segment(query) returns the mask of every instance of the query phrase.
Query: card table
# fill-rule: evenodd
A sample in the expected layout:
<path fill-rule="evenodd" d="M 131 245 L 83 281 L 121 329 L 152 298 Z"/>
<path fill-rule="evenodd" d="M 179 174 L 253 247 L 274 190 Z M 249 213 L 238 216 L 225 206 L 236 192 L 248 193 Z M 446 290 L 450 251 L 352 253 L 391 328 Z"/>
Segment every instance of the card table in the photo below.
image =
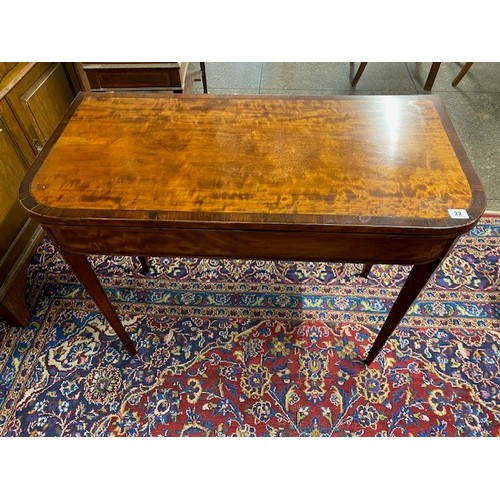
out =
<path fill-rule="evenodd" d="M 440 99 L 433 95 L 323 97 L 250 95 L 221 96 L 156 93 L 102 93 L 80 93 L 22 182 L 19 201 L 48 234 L 132 356 L 137 351 L 88 260 L 89 254 L 147 256 L 183 256 L 364 263 L 362 275 L 367 276 L 373 263 L 413 266 L 364 361 L 370 364 L 459 237 L 475 225 L 486 208 L 483 188 Z"/>

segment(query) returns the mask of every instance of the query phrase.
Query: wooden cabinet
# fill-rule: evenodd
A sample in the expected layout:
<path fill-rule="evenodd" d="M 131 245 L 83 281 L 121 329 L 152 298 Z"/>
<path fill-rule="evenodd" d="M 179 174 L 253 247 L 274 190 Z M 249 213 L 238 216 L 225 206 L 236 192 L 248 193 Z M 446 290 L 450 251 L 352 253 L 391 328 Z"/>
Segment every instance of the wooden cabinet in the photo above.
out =
<path fill-rule="evenodd" d="M 36 152 L 39 152 L 50 136 L 74 97 L 74 93 L 62 63 L 37 63 L 19 82 L 8 94 L 6 98 L 10 106 L 18 118 L 25 132 Z"/>
<path fill-rule="evenodd" d="M 13 114 L 5 102 L 0 101 L 0 156 L 1 160 L 0 181 L 0 223 L 0 254 L 5 255 L 11 242 L 15 239 L 25 222 L 25 211 L 17 201 L 19 185 L 31 161 L 35 156 L 21 130 Z"/>
<path fill-rule="evenodd" d="M 48 139 L 70 104 L 77 90 L 75 82 L 69 75 L 67 68 L 61 63 L 0 63 L 0 316 L 14 324 L 19 325 L 28 324 L 31 315 L 25 303 L 24 292 L 26 264 L 31 257 L 43 233 L 39 226 L 28 217 L 18 200 L 19 185 L 27 170 Z"/>
<path fill-rule="evenodd" d="M 17 63 L 13 62 L 0 62 L 0 81 L 2 81 L 7 74 L 15 67 Z"/>
<path fill-rule="evenodd" d="M 169 62 L 161 63 L 81 63 L 88 80 L 91 90 L 142 90 L 146 89 L 153 90 L 169 90 L 177 92 L 182 92 L 187 72 L 188 63 Z"/>
<path fill-rule="evenodd" d="M 154 62 L 148 63 L 126 62 L 121 63 L 105 62 L 86 62 L 74 64 L 80 76 L 85 90 L 98 91 L 168 91 L 178 93 L 188 93 L 192 91 L 194 79 L 202 78 L 206 87 L 205 63 L 200 63 L 200 71 L 188 71 L 189 62 Z"/>

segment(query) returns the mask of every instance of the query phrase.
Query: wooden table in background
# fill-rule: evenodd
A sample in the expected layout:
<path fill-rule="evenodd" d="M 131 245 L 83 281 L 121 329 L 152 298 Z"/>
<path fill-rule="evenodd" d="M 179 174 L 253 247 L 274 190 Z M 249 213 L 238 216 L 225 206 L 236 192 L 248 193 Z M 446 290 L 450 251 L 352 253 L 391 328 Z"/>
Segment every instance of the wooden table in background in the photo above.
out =
<path fill-rule="evenodd" d="M 32 217 L 43 226 L 132 355 L 137 352 L 85 255 L 105 254 L 271 259 L 365 263 L 364 275 L 373 262 L 414 266 L 364 362 L 368 365 L 373 360 L 459 236 L 475 225 L 485 209 L 484 191 L 439 98 L 432 96 L 377 96 L 309 97 L 184 95 L 81 93 L 23 181 L 19 198 Z"/>

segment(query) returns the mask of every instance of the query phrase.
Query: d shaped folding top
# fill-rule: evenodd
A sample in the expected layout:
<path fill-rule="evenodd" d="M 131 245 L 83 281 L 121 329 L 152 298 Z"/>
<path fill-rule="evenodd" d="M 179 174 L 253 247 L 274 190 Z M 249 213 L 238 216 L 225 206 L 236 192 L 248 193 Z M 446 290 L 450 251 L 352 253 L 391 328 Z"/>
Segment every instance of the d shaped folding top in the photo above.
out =
<path fill-rule="evenodd" d="M 79 93 L 67 114 L 25 178 L 20 191 L 20 201 L 49 234 L 132 355 L 137 351 L 87 260 L 86 254 L 160 255 L 239 258 L 305 260 L 414 265 L 365 361 L 370 364 L 459 236 L 475 225 L 486 207 L 483 189 L 439 98 L 432 96 L 388 96 L 300 97 Z"/>

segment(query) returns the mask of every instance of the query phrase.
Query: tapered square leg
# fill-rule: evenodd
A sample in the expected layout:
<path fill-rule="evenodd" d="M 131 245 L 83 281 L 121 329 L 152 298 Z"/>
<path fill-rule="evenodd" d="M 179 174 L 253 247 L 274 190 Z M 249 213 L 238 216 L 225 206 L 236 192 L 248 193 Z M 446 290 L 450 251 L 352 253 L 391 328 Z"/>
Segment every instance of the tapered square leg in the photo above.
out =
<path fill-rule="evenodd" d="M 135 355 L 137 352 L 133 343 L 123 326 L 114 309 L 104 291 L 97 276 L 88 261 L 87 257 L 84 255 L 61 250 L 61 253 L 79 279 L 81 283 L 94 300 L 99 309 L 104 315 L 114 330 L 131 356 Z"/>
<path fill-rule="evenodd" d="M 390 311 L 387 318 L 380 331 L 364 362 L 368 366 L 378 354 L 405 314 L 443 260 L 438 260 L 429 263 L 414 265 L 403 286 L 400 293 Z"/>
<path fill-rule="evenodd" d="M 359 275 L 360 276 L 364 278 L 367 278 L 370 272 L 373 265 L 373 264 L 368 263 L 363 265 L 363 268 Z"/>
<path fill-rule="evenodd" d="M 142 272 L 145 274 L 147 274 L 150 270 L 150 265 L 147 257 L 143 256 L 139 256 L 138 258 L 141 265 Z"/>

